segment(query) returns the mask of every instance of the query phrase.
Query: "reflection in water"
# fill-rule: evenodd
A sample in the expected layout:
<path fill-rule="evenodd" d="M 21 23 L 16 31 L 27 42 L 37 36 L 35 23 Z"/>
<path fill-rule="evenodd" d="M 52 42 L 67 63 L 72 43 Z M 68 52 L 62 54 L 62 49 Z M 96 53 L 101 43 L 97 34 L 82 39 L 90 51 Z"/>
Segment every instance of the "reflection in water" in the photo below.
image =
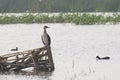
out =
<path fill-rule="evenodd" d="M 23 71 L 17 72 L 12 71 L 8 72 L 0 73 L 0 75 L 2 75 L 6 76 L 4 75 L 9 76 L 14 76 L 12 75 L 17 76 L 27 76 L 25 77 L 30 76 L 36 76 L 42 79 L 49 80 L 50 80 L 51 75 L 52 77 L 53 72 L 36 72 L 38 73 L 27 71 Z M 26 77 L 26 79 L 27 79 L 27 78 Z"/>

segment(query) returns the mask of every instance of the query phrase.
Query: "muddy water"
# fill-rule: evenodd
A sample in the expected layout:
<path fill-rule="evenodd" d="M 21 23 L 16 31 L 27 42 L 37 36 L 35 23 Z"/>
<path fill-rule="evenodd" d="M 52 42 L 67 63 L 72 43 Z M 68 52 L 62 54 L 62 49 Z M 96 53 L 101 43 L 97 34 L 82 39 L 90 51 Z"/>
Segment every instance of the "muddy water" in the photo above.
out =
<path fill-rule="evenodd" d="M 10 49 L 12 48 L 19 47 L 18 51 L 22 51 L 35 48 L 42 47 L 43 45 L 41 39 L 41 35 L 43 32 L 43 25 L 47 25 L 52 28 L 47 30 L 52 39 L 52 43 L 51 45 L 52 51 L 55 67 L 55 71 L 51 73 L 52 72 L 41 72 L 37 75 L 34 74 L 31 69 L 24 70 L 24 72 L 18 73 L 11 73 L 1 74 L 0 76 L 0 80 L 23 80 L 21 79 L 28 80 L 114 80 L 112 79 L 118 80 L 120 79 L 118 74 L 120 73 L 120 63 L 117 63 L 120 57 L 120 54 L 117 53 L 120 52 L 120 47 L 119 43 L 120 39 L 120 29 L 119 25 L 89 25 L 91 26 L 85 25 L 64 24 L 10 24 L 8 25 L 0 25 L 0 45 L 0 55 L 4 54 L 11 53 Z M 96 57 L 97 55 L 102 56 L 108 56 L 113 57 L 108 61 L 96 61 Z"/>

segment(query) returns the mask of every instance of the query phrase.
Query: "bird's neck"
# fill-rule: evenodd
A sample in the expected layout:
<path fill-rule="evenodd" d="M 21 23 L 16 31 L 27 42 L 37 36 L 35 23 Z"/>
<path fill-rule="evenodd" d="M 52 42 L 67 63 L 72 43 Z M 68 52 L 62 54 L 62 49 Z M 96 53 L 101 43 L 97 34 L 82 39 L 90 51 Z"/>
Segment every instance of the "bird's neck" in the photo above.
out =
<path fill-rule="evenodd" d="M 46 29 L 44 29 L 44 33 L 47 33 Z"/>

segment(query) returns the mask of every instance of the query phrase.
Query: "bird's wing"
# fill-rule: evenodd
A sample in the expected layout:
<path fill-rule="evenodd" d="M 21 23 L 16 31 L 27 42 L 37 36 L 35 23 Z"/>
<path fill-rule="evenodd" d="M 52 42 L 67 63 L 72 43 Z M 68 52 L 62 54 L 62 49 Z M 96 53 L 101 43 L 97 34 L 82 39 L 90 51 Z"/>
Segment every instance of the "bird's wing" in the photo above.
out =
<path fill-rule="evenodd" d="M 49 46 L 51 43 L 51 39 L 49 35 L 47 33 L 48 39 L 49 42 L 48 43 Z"/>
<path fill-rule="evenodd" d="M 41 34 L 41 38 L 44 45 L 45 45 L 43 38 L 43 36 Z"/>

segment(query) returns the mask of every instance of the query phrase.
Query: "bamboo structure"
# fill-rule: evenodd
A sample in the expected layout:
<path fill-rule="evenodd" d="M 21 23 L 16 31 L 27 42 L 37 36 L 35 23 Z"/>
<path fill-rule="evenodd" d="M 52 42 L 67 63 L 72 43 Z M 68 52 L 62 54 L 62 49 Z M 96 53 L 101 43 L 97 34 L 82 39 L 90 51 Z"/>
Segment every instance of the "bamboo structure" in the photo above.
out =
<path fill-rule="evenodd" d="M 51 47 L 49 46 L 44 46 L 46 47 L 38 48 L 34 49 L 25 51 L 12 53 L 4 55 L 1 55 L 0 58 L 0 72 L 4 72 L 13 70 L 14 71 L 19 71 L 26 68 L 33 67 L 35 72 L 42 71 L 54 71 L 54 64 L 51 51 Z"/>

